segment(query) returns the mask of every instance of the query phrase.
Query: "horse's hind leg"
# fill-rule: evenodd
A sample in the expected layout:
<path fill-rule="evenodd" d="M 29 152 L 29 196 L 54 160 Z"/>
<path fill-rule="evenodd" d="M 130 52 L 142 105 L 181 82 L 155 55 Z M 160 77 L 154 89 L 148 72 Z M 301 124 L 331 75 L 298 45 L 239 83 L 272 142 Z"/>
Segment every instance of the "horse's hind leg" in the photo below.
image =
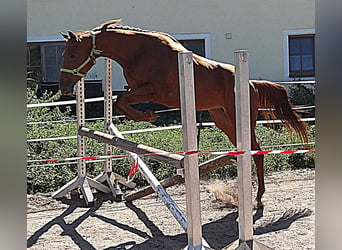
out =
<path fill-rule="evenodd" d="M 236 139 L 235 124 L 235 120 L 228 116 L 226 112 L 225 112 L 223 108 L 219 108 L 219 109 L 208 110 L 212 119 L 215 123 L 217 127 L 223 131 L 228 137 L 232 143 L 236 146 Z"/>
<path fill-rule="evenodd" d="M 233 117 L 233 113 L 230 117 L 223 109 L 216 109 L 214 110 L 209 110 L 212 119 L 215 123 L 217 127 L 221 129 L 229 138 L 236 147 L 236 129 L 235 118 Z M 257 208 L 262 208 L 263 206 L 261 199 L 265 191 L 264 178 L 264 168 L 263 164 L 264 156 L 262 155 L 253 155 L 253 159 L 256 165 L 257 170 L 258 188 L 256 200 L 256 204 Z M 260 146 L 256 140 L 255 131 L 254 132 L 255 126 L 254 124 L 251 128 L 251 148 L 254 150 L 260 150 Z"/>
<path fill-rule="evenodd" d="M 263 208 L 263 204 L 261 200 L 263 195 L 265 191 L 264 176 L 264 155 L 253 155 L 253 159 L 256 166 L 258 183 L 258 189 L 256 199 L 256 203 L 257 208 Z M 252 137 L 251 140 L 252 144 L 251 146 L 253 150 L 260 150 L 260 147 L 256 139 L 254 128 L 251 132 Z"/>

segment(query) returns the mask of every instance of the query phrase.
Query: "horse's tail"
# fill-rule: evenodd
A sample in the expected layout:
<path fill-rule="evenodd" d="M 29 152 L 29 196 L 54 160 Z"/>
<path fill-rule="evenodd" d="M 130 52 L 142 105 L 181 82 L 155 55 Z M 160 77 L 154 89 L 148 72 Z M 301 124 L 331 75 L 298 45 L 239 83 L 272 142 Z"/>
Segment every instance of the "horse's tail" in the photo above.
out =
<path fill-rule="evenodd" d="M 252 81 L 253 84 L 258 93 L 259 99 L 259 107 L 265 119 L 270 120 L 278 119 L 282 121 L 286 128 L 294 130 L 303 142 L 307 143 L 308 141 L 307 124 L 300 120 L 301 118 L 296 111 L 291 108 L 295 107 L 289 102 L 288 95 L 286 88 L 278 84 L 266 81 Z"/>

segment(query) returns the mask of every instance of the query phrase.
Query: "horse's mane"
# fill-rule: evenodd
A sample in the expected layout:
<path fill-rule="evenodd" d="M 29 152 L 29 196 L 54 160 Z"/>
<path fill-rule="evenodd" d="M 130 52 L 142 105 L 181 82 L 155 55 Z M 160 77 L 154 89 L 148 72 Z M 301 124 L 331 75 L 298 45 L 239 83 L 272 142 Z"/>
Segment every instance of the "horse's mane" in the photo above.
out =
<path fill-rule="evenodd" d="M 114 32 L 129 35 L 135 35 L 140 34 L 149 36 L 154 37 L 160 40 L 165 44 L 169 46 L 173 50 L 183 52 L 188 51 L 180 42 L 171 35 L 167 33 L 158 31 L 154 31 L 133 27 L 125 25 L 118 25 L 122 20 L 110 20 L 97 27 L 96 27 L 89 31 L 78 32 L 77 34 L 80 38 L 85 37 L 89 37 L 92 33 L 97 34 L 103 32 Z M 203 57 L 193 53 L 193 57 L 194 63 L 201 65 L 209 69 L 214 69 L 220 67 L 230 70 L 233 74 L 234 70 L 234 66 L 217 62 Z"/>
<path fill-rule="evenodd" d="M 90 31 L 96 33 L 104 31 L 113 31 L 121 33 L 131 34 L 135 34 L 140 33 L 159 37 L 161 39 L 166 38 L 166 37 L 172 40 L 175 44 L 180 45 L 179 41 L 169 34 L 165 33 L 166 32 L 154 31 L 148 30 L 134 27 L 125 25 L 118 25 L 118 23 L 122 21 L 120 20 L 110 20 L 97 27 L 94 28 Z"/>

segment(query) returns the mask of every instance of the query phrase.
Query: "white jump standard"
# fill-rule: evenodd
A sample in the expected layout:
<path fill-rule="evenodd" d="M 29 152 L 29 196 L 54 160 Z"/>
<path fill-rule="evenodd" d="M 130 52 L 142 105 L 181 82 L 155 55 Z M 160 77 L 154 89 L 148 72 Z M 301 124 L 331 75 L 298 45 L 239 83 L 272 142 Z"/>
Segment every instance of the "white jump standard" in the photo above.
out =
<path fill-rule="evenodd" d="M 62 198 L 69 192 L 78 188 L 81 190 L 87 204 L 88 204 L 94 201 L 94 197 L 91 188 L 107 193 L 113 192 L 112 193 L 114 197 L 121 196 L 122 193 L 117 184 L 118 182 L 130 188 L 134 188 L 136 186 L 134 182 L 126 183 L 125 178 L 117 174 L 112 172 L 112 159 L 107 158 L 104 167 L 104 172 L 94 179 L 92 179 L 86 176 L 86 165 L 85 160 L 78 160 L 78 176 L 68 183 L 52 194 L 52 198 Z M 106 60 L 105 70 L 106 72 L 106 87 L 104 101 L 105 99 L 105 131 L 110 134 L 110 131 L 108 127 L 112 120 L 112 97 L 111 69 L 112 65 L 110 60 Z M 85 126 L 85 103 L 84 82 L 84 78 L 81 78 L 81 80 L 77 82 L 76 89 L 76 107 L 78 131 Z M 86 154 L 86 144 L 84 136 L 78 132 L 77 137 L 77 153 L 79 157 L 84 157 Z M 105 155 L 111 155 L 111 145 L 105 145 Z M 107 185 L 101 184 L 105 181 Z"/>
<path fill-rule="evenodd" d="M 78 176 L 66 184 L 58 190 L 52 194 L 52 198 L 61 198 L 65 196 L 69 192 L 78 188 L 79 187 L 84 197 L 87 204 L 88 204 L 94 201 L 94 197 L 91 188 L 92 187 L 105 193 L 109 193 L 111 190 L 106 186 L 96 180 L 90 178 L 86 176 L 86 165 L 85 160 L 77 160 L 78 170 Z M 84 126 L 85 120 L 85 113 L 84 90 L 84 79 L 82 78 L 77 84 L 76 92 L 77 106 L 77 124 L 79 128 Z M 85 138 L 78 134 L 77 139 L 77 153 L 80 158 L 85 156 L 86 147 Z"/>
<path fill-rule="evenodd" d="M 111 78 L 112 70 L 112 63 L 110 59 L 105 59 L 105 85 L 104 104 L 105 118 L 104 125 L 104 129 L 108 134 L 112 134 L 109 127 L 112 122 L 112 115 L 113 117 L 112 110 L 112 96 L 113 98 L 112 91 L 112 76 Z M 122 196 L 122 192 L 118 184 L 119 177 L 112 172 L 112 159 L 108 158 L 105 160 L 105 164 L 103 173 L 96 177 L 95 179 L 102 183 L 105 182 L 109 187 L 115 198 L 117 196 Z M 112 145 L 106 143 L 104 146 L 105 155 L 112 155 Z M 126 181 L 122 180 L 121 179 L 121 183 Z"/>

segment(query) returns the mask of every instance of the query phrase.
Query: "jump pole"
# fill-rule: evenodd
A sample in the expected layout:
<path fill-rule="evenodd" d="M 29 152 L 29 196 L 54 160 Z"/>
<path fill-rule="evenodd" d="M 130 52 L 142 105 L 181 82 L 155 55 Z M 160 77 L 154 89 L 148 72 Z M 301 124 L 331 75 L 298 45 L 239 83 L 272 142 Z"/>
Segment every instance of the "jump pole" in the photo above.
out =
<path fill-rule="evenodd" d="M 189 52 L 178 52 L 178 59 L 179 80 L 180 88 L 181 112 L 183 136 L 183 148 L 185 152 L 197 152 L 196 118 L 195 99 L 193 68 L 193 59 L 192 52 L 188 51 Z M 198 154 L 196 153 L 184 155 L 184 172 L 186 192 L 186 212 L 188 220 L 188 227 L 187 231 L 188 239 L 188 244 L 186 248 L 187 250 L 209 248 L 208 244 L 203 240 L 202 235 L 201 217 L 200 194 L 199 172 L 198 165 Z"/>
<path fill-rule="evenodd" d="M 172 214 L 185 231 L 186 231 L 188 226 L 187 219 L 181 210 L 172 198 L 166 191 L 141 158 L 135 153 L 129 152 L 133 159 L 138 162 L 138 167 L 140 172 L 145 178 L 157 194 L 160 199 L 161 199 Z M 110 128 L 115 136 L 116 136 L 123 139 L 124 138 L 121 132 L 117 129 L 113 123 L 110 126 Z"/>
<path fill-rule="evenodd" d="M 239 236 L 238 240 L 229 245 L 227 249 L 249 250 L 250 249 L 272 249 L 260 243 L 253 240 L 253 215 L 252 196 L 251 173 L 251 154 L 237 155 L 238 181 L 238 214 Z M 235 100 L 236 122 L 236 132 L 237 150 L 250 152 L 251 148 L 250 119 L 250 104 L 248 56 L 248 50 L 238 50 L 234 52 L 235 62 Z"/>

